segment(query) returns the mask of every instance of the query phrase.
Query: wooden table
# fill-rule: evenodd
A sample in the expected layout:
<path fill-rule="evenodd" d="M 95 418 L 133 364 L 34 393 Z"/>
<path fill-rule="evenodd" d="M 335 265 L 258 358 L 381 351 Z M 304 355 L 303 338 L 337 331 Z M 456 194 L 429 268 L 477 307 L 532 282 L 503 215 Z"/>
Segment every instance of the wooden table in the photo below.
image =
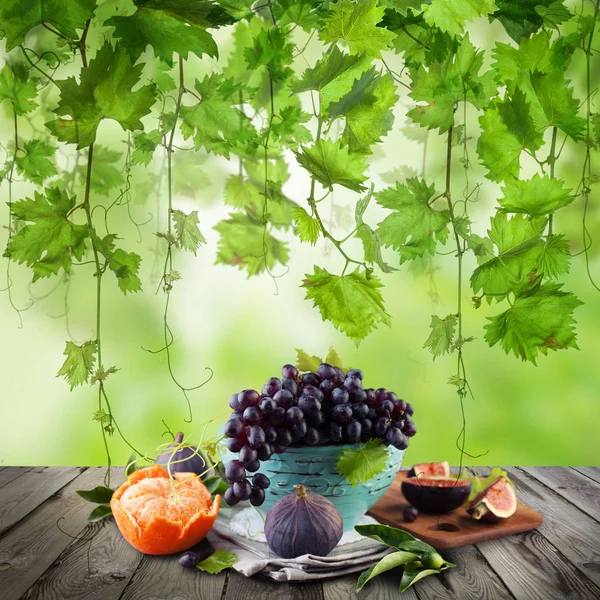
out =
<path fill-rule="evenodd" d="M 539 530 L 506 538 L 442 552 L 443 556 L 459 566 L 439 576 L 426 578 L 401 596 L 398 591 L 399 577 L 397 572 L 381 575 L 358 594 L 354 591 L 356 575 L 315 584 L 279 584 L 256 578 L 245 578 L 232 571 L 211 575 L 182 569 L 174 557 L 154 557 L 141 555 L 124 541 L 112 520 L 90 525 L 86 520 L 92 506 L 73 492 L 101 484 L 104 472 L 102 468 L 56 467 L 6 467 L 0 469 L 0 599 L 163 600 L 201 599 L 206 600 L 286 600 L 419 599 L 496 600 L 511 599 L 560 600 L 575 599 L 600 600 L 600 467 L 525 467 L 508 469 L 521 501 L 542 513 L 545 520 Z M 123 469 L 115 469 L 114 482 L 123 480 Z"/>

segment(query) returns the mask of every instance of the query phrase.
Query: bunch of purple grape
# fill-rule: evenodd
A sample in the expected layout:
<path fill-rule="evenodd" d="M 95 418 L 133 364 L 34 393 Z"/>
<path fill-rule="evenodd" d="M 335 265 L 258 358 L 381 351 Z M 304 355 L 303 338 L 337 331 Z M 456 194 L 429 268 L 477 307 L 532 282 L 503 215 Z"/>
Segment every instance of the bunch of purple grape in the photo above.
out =
<path fill-rule="evenodd" d="M 240 456 L 227 464 L 225 472 L 230 486 L 224 494 L 225 503 L 232 506 L 245 499 L 257 507 L 264 502 L 266 489 L 270 486 L 269 478 L 258 471 L 261 461 L 268 461 L 273 454 L 283 453 L 289 445 L 353 444 L 373 438 L 379 438 L 401 450 L 408 447 L 408 438 L 416 434 L 416 427 L 412 420 L 413 408 L 409 403 L 397 398 L 395 393 L 384 389 L 363 389 L 363 373 L 358 368 L 346 372 L 323 362 L 315 373 L 311 372 L 300 375 L 294 366 L 287 364 L 282 369 L 282 379 L 272 377 L 263 386 L 262 393 L 249 389 L 231 396 L 229 403 L 234 412 L 224 427 L 228 449 Z M 247 473 L 256 473 L 250 481 Z"/>

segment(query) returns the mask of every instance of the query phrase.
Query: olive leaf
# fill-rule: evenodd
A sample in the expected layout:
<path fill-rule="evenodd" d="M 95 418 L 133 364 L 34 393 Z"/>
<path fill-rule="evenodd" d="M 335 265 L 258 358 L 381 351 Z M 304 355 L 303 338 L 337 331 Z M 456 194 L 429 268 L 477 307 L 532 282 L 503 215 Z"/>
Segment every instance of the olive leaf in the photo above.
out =
<path fill-rule="evenodd" d="M 106 505 L 110 503 L 112 496 L 114 492 L 111 488 L 103 486 L 98 486 L 90 490 L 77 490 L 76 493 L 85 500 L 94 503 Z"/>
<path fill-rule="evenodd" d="M 88 517 L 88 522 L 96 522 L 104 519 L 108 517 L 112 516 L 112 511 L 109 505 L 102 504 L 97 507 L 92 511 Z"/>
<path fill-rule="evenodd" d="M 404 565 L 408 563 L 415 562 L 418 558 L 416 554 L 410 552 L 398 551 L 387 555 L 377 563 L 361 574 L 358 580 L 356 589 L 359 591 L 363 588 L 366 583 L 376 576 L 382 573 L 390 570 L 398 566 Z"/>

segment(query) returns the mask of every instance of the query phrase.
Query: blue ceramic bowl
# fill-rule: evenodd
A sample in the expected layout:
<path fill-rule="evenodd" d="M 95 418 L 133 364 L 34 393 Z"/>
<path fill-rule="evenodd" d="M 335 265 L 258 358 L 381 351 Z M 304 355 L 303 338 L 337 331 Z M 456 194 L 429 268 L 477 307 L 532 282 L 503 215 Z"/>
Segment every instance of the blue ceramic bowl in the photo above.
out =
<path fill-rule="evenodd" d="M 271 484 L 267 490 L 264 504 L 259 509 L 265 515 L 276 502 L 286 495 L 293 492 L 293 485 L 303 484 L 311 491 L 324 496 L 334 504 L 342 516 L 345 530 L 349 530 L 359 523 L 364 514 L 385 494 L 401 466 L 405 450 L 400 451 L 391 446 L 387 448 L 389 457 L 386 469 L 364 484 L 359 484 L 353 488 L 336 469 L 336 462 L 342 449 L 358 447 L 349 445 L 339 446 L 289 447 L 284 454 L 273 454 L 270 460 L 261 463 L 260 472 L 269 477 Z M 223 457 L 226 463 L 235 456 L 226 451 L 227 455 Z"/>

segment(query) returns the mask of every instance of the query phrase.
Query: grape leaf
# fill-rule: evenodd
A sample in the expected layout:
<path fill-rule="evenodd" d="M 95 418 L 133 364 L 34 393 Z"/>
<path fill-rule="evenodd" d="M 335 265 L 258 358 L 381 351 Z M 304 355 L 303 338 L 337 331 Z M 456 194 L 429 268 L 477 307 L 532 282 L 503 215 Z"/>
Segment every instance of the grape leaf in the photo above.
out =
<path fill-rule="evenodd" d="M 70 211 L 75 207 L 76 201 L 75 197 L 69 197 L 66 191 L 56 188 L 45 188 L 44 194 L 34 191 L 34 197 L 12 203 L 11 211 L 14 216 L 27 224 L 12 237 L 3 255 L 19 263 L 25 263 L 33 269 L 33 281 L 56 274 L 62 267 L 68 274 L 72 263 L 72 259 L 81 260 L 86 249 L 86 240 L 89 235 L 88 226 L 75 224 L 68 217 Z"/>
<path fill-rule="evenodd" d="M 306 300 L 313 300 L 314 306 L 319 308 L 323 320 L 329 320 L 335 328 L 343 332 L 357 344 L 369 334 L 380 322 L 390 326 L 390 318 L 385 310 L 380 289 L 382 285 L 378 278 L 372 275 L 368 278 L 359 268 L 347 275 L 337 276 L 315 265 L 313 274 L 307 274 L 303 285 L 306 289 Z"/>
<path fill-rule="evenodd" d="M 24 178 L 38 185 L 43 183 L 43 181 L 57 173 L 56 166 L 53 159 L 56 149 L 52 146 L 38 139 L 34 139 L 24 143 L 23 148 L 25 155 L 18 154 L 16 158 L 16 164 L 17 172 L 25 177 Z"/>
<path fill-rule="evenodd" d="M 297 358 L 296 365 L 297 369 L 302 372 L 316 372 L 319 366 L 323 361 L 321 358 L 313 355 L 312 356 L 300 349 L 296 349 L 297 354 Z"/>
<path fill-rule="evenodd" d="M 427 252 L 434 256 L 437 240 L 444 243 L 448 235 L 449 214 L 447 210 L 437 210 L 428 204 L 435 195 L 434 185 L 428 186 L 424 181 L 417 178 L 408 178 L 405 184 L 397 183 L 395 188 L 391 187 L 375 194 L 376 201 L 382 206 L 394 211 L 378 224 L 378 233 L 385 247 L 391 247 L 400 253 L 400 263 L 423 256 Z"/>
<path fill-rule="evenodd" d="M 430 323 L 431 332 L 423 347 L 428 348 L 432 354 L 434 359 L 447 353 L 450 353 L 453 349 L 454 338 L 457 321 L 457 315 L 451 314 L 441 320 L 437 315 L 432 315 L 431 325 Z"/>
<path fill-rule="evenodd" d="M 351 54 L 364 54 L 377 58 L 381 58 L 381 51 L 387 49 L 395 37 L 394 33 L 377 26 L 384 14 L 384 8 L 377 5 L 377 0 L 359 0 L 355 3 L 351 0 L 339 0 L 334 4 L 330 5 L 331 13 L 325 17 L 324 22 L 319 32 L 319 38 L 326 43 L 333 43 L 343 40 L 348 43 Z"/>
<path fill-rule="evenodd" d="M 155 56 L 171 66 L 173 62 L 173 53 L 177 53 L 187 60 L 190 51 L 199 57 L 205 54 L 215 58 L 218 54 L 217 46 L 212 36 L 206 31 L 206 27 L 217 27 L 233 21 L 222 8 L 207 0 L 136 0 L 136 12 L 129 16 L 114 16 L 106 21 L 105 26 L 115 26 L 114 36 L 120 39 L 120 44 L 127 52 L 134 63 L 150 45 Z"/>
<path fill-rule="evenodd" d="M 197 568 L 202 571 L 212 574 L 217 574 L 226 569 L 232 567 L 239 560 L 236 554 L 229 550 L 216 550 L 213 554 L 198 564 Z"/>
<path fill-rule="evenodd" d="M 45 24 L 50 26 L 66 37 L 72 40 L 78 40 L 77 30 L 83 30 L 87 20 L 92 18 L 96 4 L 96 0 L 21 0 L 17 2 L 13 0 L 0 0 L 0 35 L 6 38 L 6 48 L 7 52 L 24 42 L 29 31 L 39 25 Z"/>
<path fill-rule="evenodd" d="M 231 81 L 222 79 L 218 74 L 205 76 L 202 81 L 196 79 L 195 88 L 202 99 L 195 105 L 181 107 L 182 131 L 186 139 L 193 135 L 196 149 L 203 147 L 209 152 L 229 157 L 229 153 L 233 147 L 242 142 L 247 142 L 256 136 L 256 132 L 243 112 L 234 106 L 238 101 L 232 98 L 230 90 Z"/>
<path fill-rule="evenodd" d="M 111 149 L 103 145 L 95 144 L 92 164 L 91 187 L 94 191 L 104 196 L 108 196 L 114 188 L 122 185 L 125 181 L 122 170 L 114 165 L 122 158 L 122 153 Z M 87 164 L 79 164 L 77 171 L 79 177 L 82 185 L 84 185 L 87 177 Z"/>
<path fill-rule="evenodd" d="M 23 115 L 34 110 L 38 105 L 34 99 L 37 93 L 35 81 L 28 78 L 28 73 L 22 65 L 17 64 L 13 65 L 6 63 L 0 72 L 0 102 L 6 100 L 10 100 L 16 115 Z"/>
<path fill-rule="evenodd" d="M 544 5 L 535 6 L 535 10 L 542 18 L 543 26 L 550 28 L 557 29 L 559 25 L 569 20 L 573 15 L 563 4 L 563 0 L 557 0 L 546 6 Z"/>
<path fill-rule="evenodd" d="M 332 347 L 330 347 L 324 362 L 333 366 L 343 369 L 343 365 L 342 360 L 338 352 Z"/>
<path fill-rule="evenodd" d="M 358 483 L 366 484 L 371 478 L 385 470 L 388 459 L 388 454 L 386 448 L 380 439 L 371 439 L 356 449 L 345 448 L 340 454 L 336 463 L 336 468 L 339 474 L 343 475 L 346 479 L 353 487 L 357 487 Z"/>
<path fill-rule="evenodd" d="M 259 34 L 254 39 L 254 46 L 246 49 L 244 54 L 249 68 L 253 70 L 266 65 L 271 81 L 275 82 L 283 80 L 290 76 L 293 72 L 290 66 L 293 58 L 294 45 L 287 42 L 285 33 L 278 26 L 267 30 L 261 30 Z"/>
<path fill-rule="evenodd" d="M 280 26 L 292 24 L 298 25 L 309 33 L 314 29 L 318 28 L 321 22 L 321 15 L 318 13 L 321 8 L 321 3 L 313 0 L 278 0 L 273 6 L 273 10 L 277 21 Z"/>
<path fill-rule="evenodd" d="M 547 218 L 528 219 L 525 215 L 518 214 L 509 219 L 506 213 L 497 213 L 491 220 L 491 228 L 488 234 L 498 250 L 498 254 L 488 261 L 476 268 L 471 277 L 471 285 L 475 293 L 481 290 L 488 295 L 488 301 L 495 299 L 499 301 L 504 298 L 507 293 L 523 285 L 528 287 L 535 281 L 536 275 L 535 271 L 543 246 L 541 242 L 541 234 L 546 226 Z"/>
<path fill-rule="evenodd" d="M 486 331 L 485 338 L 491 347 L 498 343 L 507 354 L 512 352 L 524 361 L 529 361 L 535 364 L 539 352 L 547 354 L 549 350 L 556 350 L 570 348 L 577 348 L 573 310 L 583 304 L 573 293 L 561 291 L 561 285 L 552 282 L 537 286 L 517 297 L 511 307 L 502 314 L 489 318 L 490 323 L 485 326 Z"/>
<path fill-rule="evenodd" d="M 497 11 L 490 15 L 490 19 L 496 19 L 500 21 L 510 37 L 518 43 L 520 42 L 521 38 L 526 38 L 530 36 L 541 28 L 543 24 L 543 19 L 537 9 L 553 4 L 555 0 L 521 0 L 517 1 L 513 0 L 496 0 Z"/>
<path fill-rule="evenodd" d="M 477 51 L 466 34 L 462 40 L 455 55 L 450 55 L 442 62 L 435 62 L 426 69 L 422 66 L 416 69 L 411 69 L 412 89 L 409 95 L 417 102 L 423 102 L 407 113 L 414 121 L 429 129 L 439 128 L 440 133 L 447 131 L 454 123 L 455 103 L 465 101 L 480 109 L 487 107 L 491 98 L 497 92 L 496 74 L 490 70 L 479 76 L 483 63 L 484 55 L 482 51 Z"/>
<path fill-rule="evenodd" d="M 569 274 L 571 257 L 569 244 L 562 234 L 549 236 L 541 251 L 538 260 L 537 267 L 537 271 L 546 277 L 551 279 L 555 279 L 563 275 Z"/>
<path fill-rule="evenodd" d="M 536 174 L 529 180 L 508 179 L 502 189 L 504 195 L 498 201 L 504 212 L 524 213 L 534 217 L 542 216 L 553 212 L 572 203 L 575 198 L 570 189 L 565 189 L 564 181 Z"/>
<path fill-rule="evenodd" d="M 234 19 L 239 20 L 249 18 L 253 15 L 251 8 L 255 1 L 256 0 L 218 0 L 220 6 L 230 14 Z"/>
<path fill-rule="evenodd" d="M 148 132 L 141 132 L 134 135 L 134 150 L 131 157 L 133 163 L 147 165 L 151 162 L 156 148 L 162 142 L 163 132 L 157 129 L 155 129 Z"/>
<path fill-rule="evenodd" d="M 64 376 L 65 380 L 69 383 L 71 391 L 77 386 L 87 383 L 91 374 L 96 361 L 97 345 L 97 341 L 88 341 L 81 345 L 78 345 L 71 341 L 67 341 L 63 354 L 67 357 L 57 375 L 57 377 Z"/>
<path fill-rule="evenodd" d="M 374 68 L 363 73 L 361 77 L 355 81 L 351 90 L 337 102 L 332 102 L 328 107 L 328 112 L 331 120 L 340 117 L 345 117 L 346 125 L 341 138 L 352 152 L 360 152 L 364 154 L 371 154 L 371 146 L 376 143 L 391 130 L 394 120 L 393 108 L 398 98 L 392 76 L 388 74 L 378 77 Z"/>
<path fill-rule="evenodd" d="M 173 210 L 172 215 L 178 243 L 180 248 L 192 252 L 196 255 L 197 250 L 201 244 L 206 243 L 206 240 L 200 231 L 198 225 L 199 224 L 198 211 L 193 211 L 187 214 L 180 210 Z"/>
<path fill-rule="evenodd" d="M 298 234 L 301 241 L 315 245 L 319 238 L 321 231 L 318 220 L 311 216 L 304 208 L 298 206 L 294 208 L 294 220 L 298 230 Z"/>
<path fill-rule="evenodd" d="M 69 143 L 76 143 L 79 149 L 94 143 L 98 126 L 102 119 L 114 119 L 126 130 L 144 129 L 140 118 L 149 113 L 154 102 L 154 86 L 148 85 L 132 91 L 139 81 L 143 63 L 134 66 L 124 50 L 118 48 L 114 50 L 107 41 L 90 62 L 88 68 L 82 69 L 79 84 L 73 76 L 58 82 L 61 92 L 60 102 L 54 112 L 61 117 L 69 115 L 70 119 L 60 118 L 45 124 L 59 140 Z"/>
<path fill-rule="evenodd" d="M 467 21 L 471 21 L 479 17 L 485 16 L 493 12 L 496 8 L 494 0 L 431 0 L 431 4 L 422 7 L 424 17 L 426 22 L 431 26 L 437 27 L 441 30 L 455 36 L 461 35 L 464 30 L 464 25 Z"/>
<path fill-rule="evenodd" d="M 517 89 L 511 98 L 507 98 L 503 101 L 496 101 L 486 110 L 479 120 L 482 131 L 477 143 L 477 152 L 481 161 L 488 169 L 487 177 L 493 181 L 500 181 L 519 176 L 520 168 L 520 157 L 523 150 L 527 149 L 533 154 L 543 145 L 543 135 L 536 126 L 530 113 L 529 104 L 521 91 Z"/>
<path fill-rule="evenodd" d="M 367 165 L 362 155 L 350 154 L 347 148 L 331 140 L 320 140 L 310 147 L 302 146 L 300 151 L 293 151 L 301 166 L 305 168 L 315 180 L 319 181 L 323 186 L 331 189 L 335 183 L 357 192 L 367 189 L 361 184 L 368 178 L 364 175 Z"/>
<path fill-rule="evenodd" d="M 119 248 L 115 248 L 115 241 L 118 237 L 114 234 L 109 234 L 101 239 L 96 234 L 92 234 L 94 244 L 98 252 L 102 254 L 107 260 L 108 266 L 117 278 L 118 286 L 125 295 L 128 292 L 137 292 L 141 290 L 141 281 L 138 276 L 141 257 L 135 253 L 129 253 Z"/>
<path fill-rule="evenodd" d="M 279 141 L 280 145 L 290 148 L 297 148 L 298 146 L 312 141 L 312 133 L 302 124 L 310 121 L 311 115 L 301 110 L 301 108 L 296 106 L 285 106 L 279 113 L 271 126 L 271 134 L 273 138 Z"/>
<path fill-rule="evenodd" d="M 277 263 L 286 264 L 289 258 L 289 251 L 286 243 L 279 240 L 266 231 L 263 225 L 252 220 L 249 216 L 237 213 L 230 215 L 229 219 L 220 221 L 214 228 L 221 236 L 219 240 L 216 263 L 237 266 L 241 269 L 247 269 L 248 277 L 259 274 L 267 269 L 272 270 Z"/>

